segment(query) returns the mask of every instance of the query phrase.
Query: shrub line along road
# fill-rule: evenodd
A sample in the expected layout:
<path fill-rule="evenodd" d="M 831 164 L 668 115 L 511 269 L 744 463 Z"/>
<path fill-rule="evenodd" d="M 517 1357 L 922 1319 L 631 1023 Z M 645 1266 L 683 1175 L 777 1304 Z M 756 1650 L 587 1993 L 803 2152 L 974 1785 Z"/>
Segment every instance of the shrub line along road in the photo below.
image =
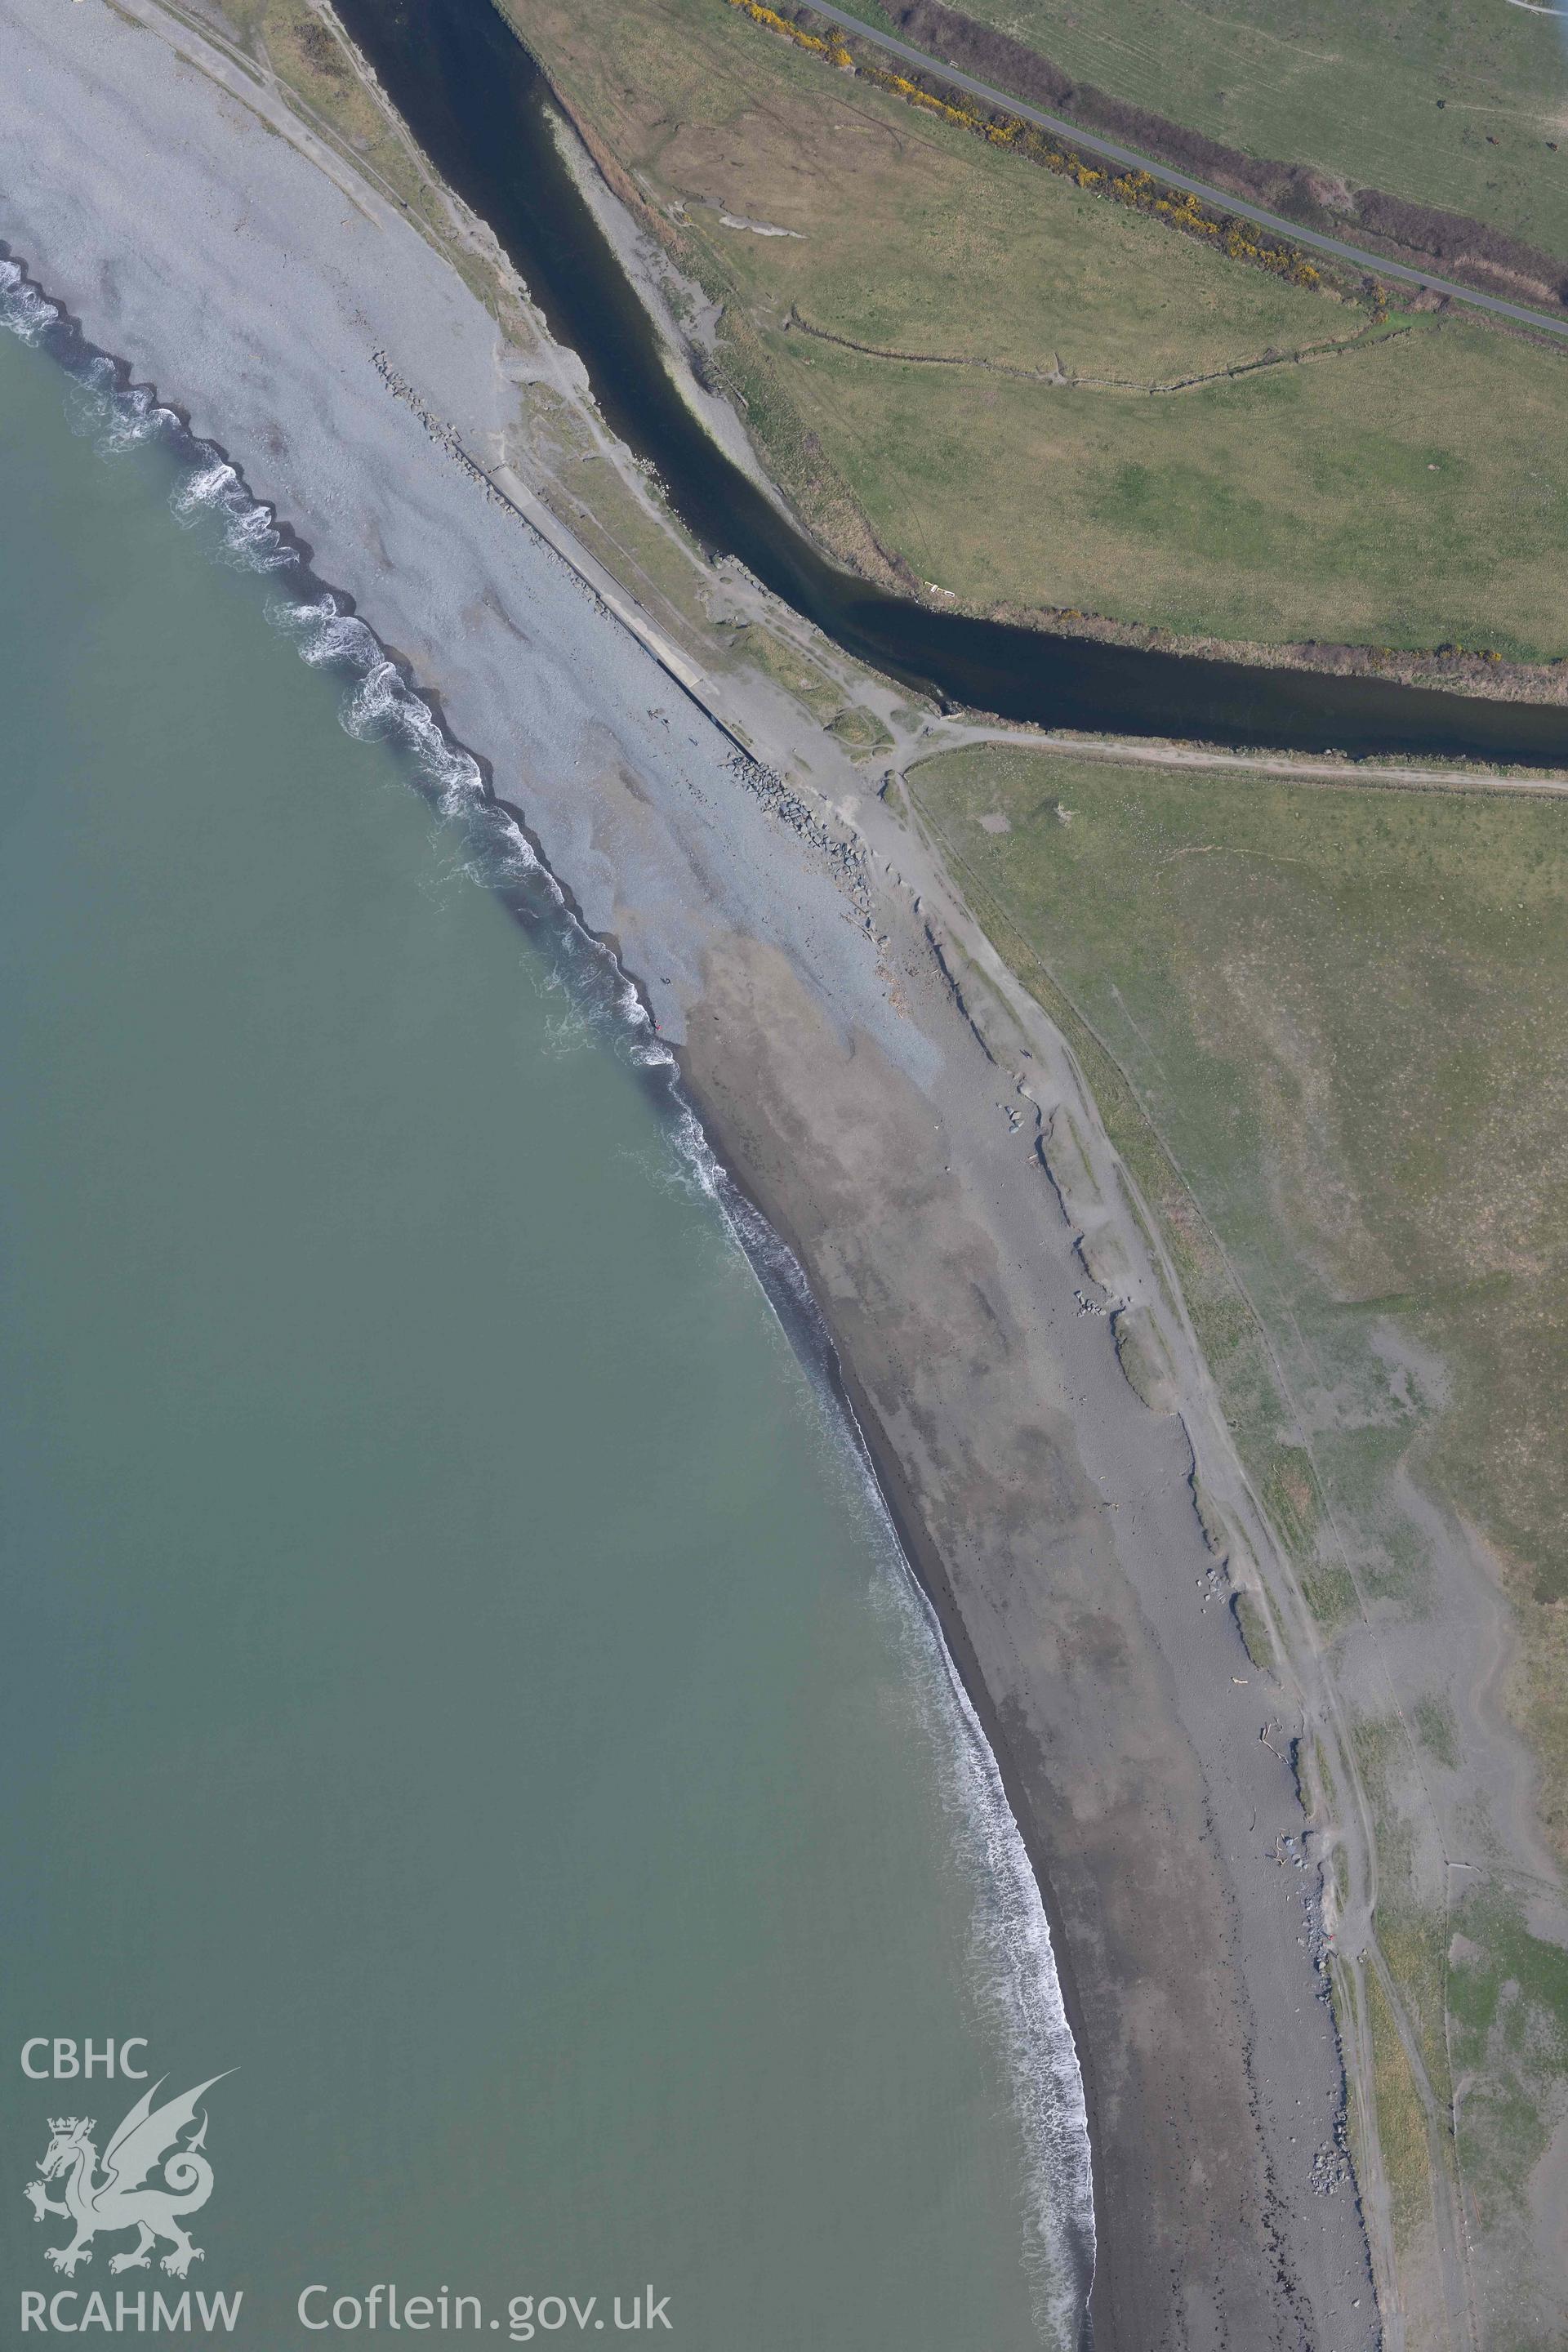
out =
<path fill-rule="evenodd" d="M 1385 258 L 1360 246 L 1310 230 L 1140 153 L 1092 133 L 1068 120 L 1056 117 L 868 25 L 864 20 L 822 0 L 807 0 L 813 14 L 826 18 L 890 54 L 1038 127 L 1048 129 L 1079 148 L 1146 173 L 1162 183 L 1207 201 L 1224 212 L 1247 219 L 1296 243 L 1356 263 L 1379 277 L 1392 277 L 1567 339 L 1568 321 L 1465 287 L 1435 275 Z"/>

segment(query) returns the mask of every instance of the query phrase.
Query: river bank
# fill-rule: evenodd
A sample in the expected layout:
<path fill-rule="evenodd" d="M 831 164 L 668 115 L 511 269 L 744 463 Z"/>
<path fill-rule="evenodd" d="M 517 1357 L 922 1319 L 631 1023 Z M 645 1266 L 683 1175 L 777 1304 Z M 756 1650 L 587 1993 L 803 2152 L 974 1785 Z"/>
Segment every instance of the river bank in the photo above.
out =
<path fill-rule="evenodd" d="M 757 484 L 755 465 L 734 463 L 735 418 L 716 428 L 703 317 L 712 308 L 700 285 L 673 288 L 686 313 L 675 344 L 656 327 L 668 249 L 678 235 L 563 100 L 606 180 L 592 210 L 563 157 L 542 68 L 488 0 L 458 0 L 415 16 L 344 0 L 337 11 L 437 168 L 524 275 L 552 332 L 584 359 L 595 400 L 614 432 L 658 472 L 684 526 L 710 554 L 731 557 L 851 656 L 924 694 L 1018 722 L 1366 756 L 1387 752 L 1555 762 L 1568 740 L 1551 670 L 1521 671 L 1503 700 L 1496 666 L 1450 648 L 1415 685 L 1404 683 L 1405 661 L 1343 659 L 1333 646 L 1258 648 L 1159 630 L 1106 627 L 1092 614 L 974 609 L 893 565 L 856 509 L 844 508 L 813 537 Z M 637 268 L 627 251 L 641 239 L 655 268 Z"/>
<path fill-rule="evenodd" d="M 868 1433 L 940 1598 L 1047 1889 L 1089 2100 L 1101 2233 L 1092 2308 L 1100 2346 L 1365 2344 L 1376 2338 L 1352 2198 L 1314 2194 L 1313 2158 L 1334 2143 L 1342 2076 L 1298 1881 L 1276 1864 L 1276 1837 L 1301 1822 L 1289 1769 L 1264 1741 L 1226 1612 L 1205 1602 L 1210 1559 L 1192 1503 L 1187 1430 L 1131 1396 L 1037 1154 L 1043 1119 L 1069 1102 L 1089 1132 L 1091 1114 L 1044 1027 L 1021 1029 L 1016 1050 L 1038 1066 L 1027 1095 L 982 1045 L 927 936 L 925 917 L 879 878 L 876 855 L 830 865 L 710 722 L 518 513 L 482 488 L 377 368 L 377 353 L 472 450 L 504 455 L 524 373 L 479 300 L 437 252 L 276 100 L 182 30 L 174 69 L 154 11 L 11 9 L 18 66 L 0 102 L 12 168 L 0 196 L 0 232 L 103 346 L 226 447 L 307 544 L 317 574 L 354 598 L 524 818 L 595 930 L 616 941 L 741 1180 L 798 1248 L 868 1417 Z M 818 791 L 853 808 L 867 844 L 895 846 L 859 776 L 829 741 L 777 735 L 777 708 L 753 697 L 743 722 L 765 768 L 808 759 Z"/>
<path fill-rule="evenodd" d="M 952 615 L 1030 633 L 1036 639 L 1101 646 L 1216 665 L 1231 675 L 1247 670 L 1359 679 L 1494 704 L 1562 705 L 1568 701 L 1568 661 L 1525 663 L 1456 645 L 1425 652 L 1353 643 L 1252 641 L 1182 635 L 1168 628 L 1049 605 L 1028 609 L 975 604 L 921 580 L 906 562 L 894 563 L 854 509 L 835 509 L 837 540 L 814 532 L 815 544 L 826 561 L 905 604 L 918 604 L 939 619 Z M 805 529 L 767 476 L 747 437 L 738 410 L 709 386 L 721 309 L 665 247 L 671 226 L 649 194 L 636 184 L 564 90 L 547 79 L 562 161 L 620 266 L 646 308 L 669 374 L 698 421 L 731 463 L 782 512 L 793 530 Z M 1553 747 L 1538 714 L 1528 722 L 1535 758 L 1568 756 L 1568 737 Z M 819 335 L 796 315 L 790 322 L 798 331 Z"/>

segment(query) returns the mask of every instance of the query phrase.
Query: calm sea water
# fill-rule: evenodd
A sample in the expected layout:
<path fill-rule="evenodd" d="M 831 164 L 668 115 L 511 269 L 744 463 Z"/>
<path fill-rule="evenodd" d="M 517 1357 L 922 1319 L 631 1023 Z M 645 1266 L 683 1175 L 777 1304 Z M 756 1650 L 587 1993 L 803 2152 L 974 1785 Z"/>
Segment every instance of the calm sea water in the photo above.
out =
<path fill-rule="evenodd" d="M 994 1781 L 843 1429 L 773 1313 L 614 980 L 363 636 L 326 616 L 220 474 L 151 415 L 60 369 L 16 288 L 0 348 L 0 626 L 7 657 L 0 825 L 0 1507 L 4 1520 L 5 2244 L 8 2295 L 65 2294 L 56 2324 L 90 2320 L 153 2292 L 244 2293 L 234 2341 L 267 2352 L 323 2341 L 305 2316 L 369 2332 L 378 2283 L 504 2343 L 615 2334 L 637 2300 L 647 2334 L 711 2351 L 969 2352 L 1071 2339 L 1079 2113 L 1037 1908 Z M 103 2073 L 33 2081 L 62 2044 L 135 2038 L 163 2097 L 224 2074 L 202 2103 L 213 2182 L 188 2278 L 109 2266 L 131 2237 L 101 2235 L 72 2277 L 47 2264 L 72 2225 L 23 2202 L 56 2116 L 91 2116 L 98 2158 L 142 2084 Z"/>

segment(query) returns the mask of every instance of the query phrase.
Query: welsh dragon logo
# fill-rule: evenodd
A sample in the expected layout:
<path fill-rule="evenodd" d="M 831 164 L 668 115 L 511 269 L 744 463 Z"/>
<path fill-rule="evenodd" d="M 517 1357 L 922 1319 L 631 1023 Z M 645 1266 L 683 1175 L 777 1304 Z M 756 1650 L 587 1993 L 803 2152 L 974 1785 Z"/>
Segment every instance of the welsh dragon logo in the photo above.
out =
<path fill-rule="evenodd" d="M 89 2242 L 97 2235 L 138 2230 L 137 2245 L 110 2258 L 110 2273 L 149 2267 L 153 2247 L 163 2239 L 173 2242 L 161 2265 L 163 2271 L 182 2278 L 205 2251 L 193 2243 L 182 2221 L 203 2206 L 211 2193 L 215 2174 L 204 2149 L 206 2116 L 189 2141 L 180 2146 L 181 2136 L 196 2121 L 199 2102 L 222 2074 L 154 2108 L 152 2104 L 165 2077 L 152 2085 L 121 2121 L 104 2151 L 100 2176 L 92 2118 L 50 2118 L 51 2139 L 39 2167 L 39 2178 L 26 2184 L 25 2193 L 39 2222 L 49 2215 L 71 2221 L 76 2231 L 70 2243 L 46 2249 L 47 2260 L 68 2276 L 92 2259 Z M 46 2183 L 63 2179 L 64 2200 L 50 2199 Z"/>

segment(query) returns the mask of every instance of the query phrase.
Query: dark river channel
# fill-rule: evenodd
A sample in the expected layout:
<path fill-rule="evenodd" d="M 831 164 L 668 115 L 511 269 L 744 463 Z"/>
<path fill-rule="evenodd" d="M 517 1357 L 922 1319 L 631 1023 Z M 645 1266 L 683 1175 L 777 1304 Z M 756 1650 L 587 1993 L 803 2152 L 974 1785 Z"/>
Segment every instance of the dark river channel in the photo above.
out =
<path fill-rule="evenodd" d="M 731 555 L 857 659 L 942 700 L 1040 725 L 1283 749 L 1438 754 L 1548 764 L 1568 760 L 1568 709 L 1474 698 L 1377 680 L 1272 669 L 1118 646 L 938 612 L 877 590 L 826 561 L 718 448 L 689 409 L 666 368 L 649 320 L 557 152 L 545 117 L 548 86 L 539 67 L 489 0 L 336 0 L 337 10 L 437 169 L 495 232 L 557 338 L 581 355 L 604 416 L 628 445 L 655 466 L 678 513 L 710 553 Z"/>

